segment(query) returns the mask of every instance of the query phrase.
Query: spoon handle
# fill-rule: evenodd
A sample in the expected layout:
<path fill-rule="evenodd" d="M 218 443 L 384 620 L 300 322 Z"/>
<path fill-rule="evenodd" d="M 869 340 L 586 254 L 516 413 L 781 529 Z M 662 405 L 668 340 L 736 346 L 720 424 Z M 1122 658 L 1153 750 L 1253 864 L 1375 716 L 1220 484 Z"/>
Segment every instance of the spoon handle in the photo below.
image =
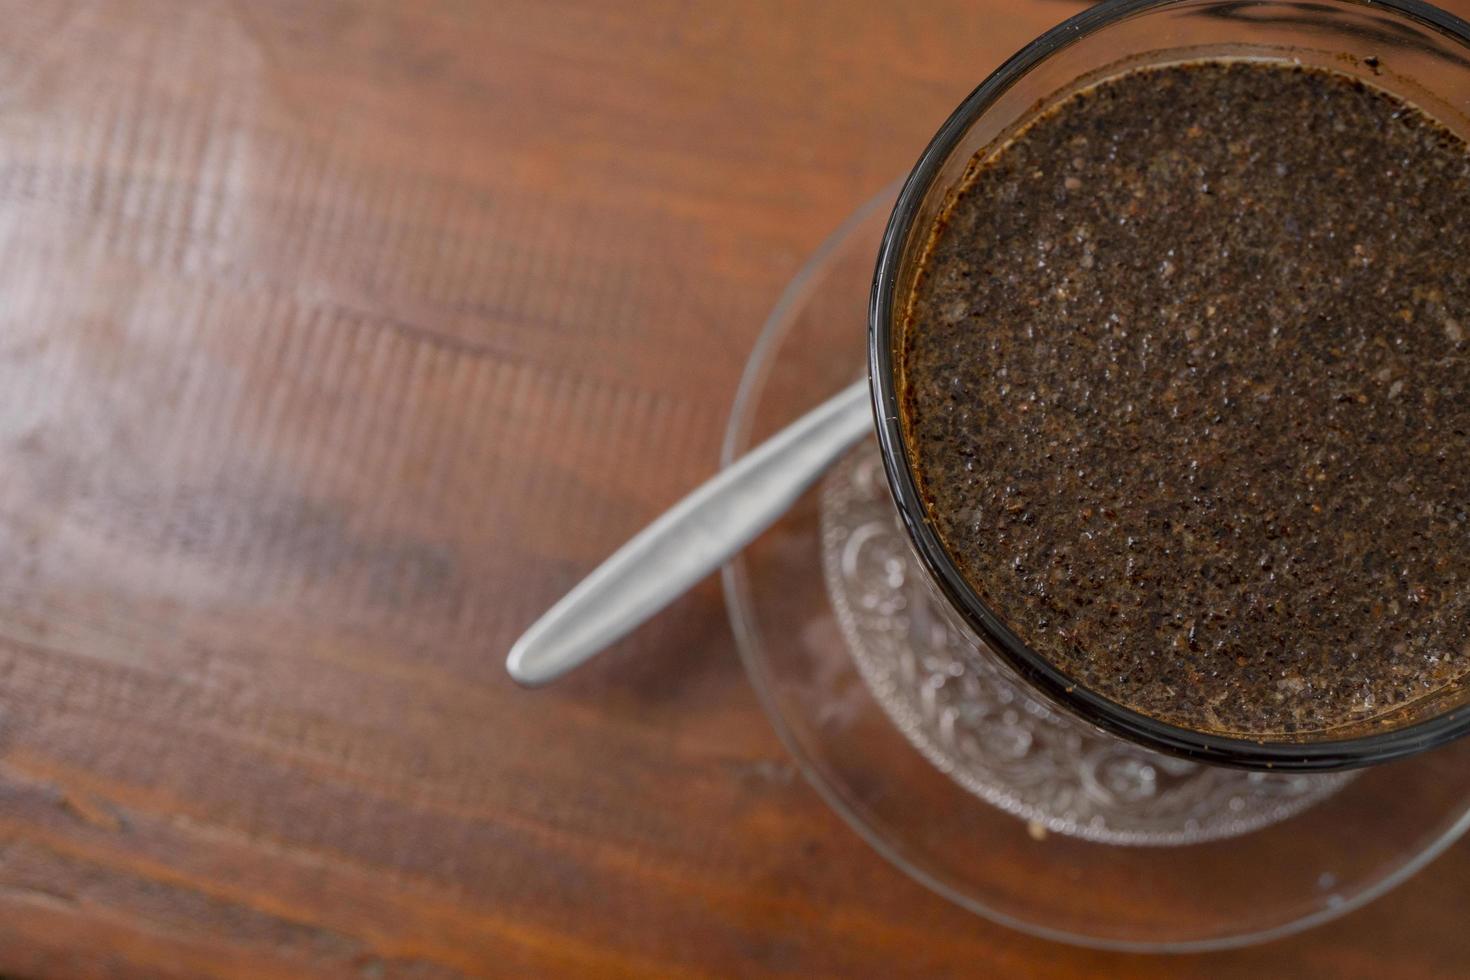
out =
<path fill-rule="evenodd" d="M 720 566 L 779 518 L 832 463 L 874 428 L 867 383 L 863 381 L 851 385 L 775 435 L 706 482 L 630 540 L 533 624 L 509 651 L 507 669 L 514 680 L 528 686 L 544 684 L 575 667 L 641 624 Z"/>

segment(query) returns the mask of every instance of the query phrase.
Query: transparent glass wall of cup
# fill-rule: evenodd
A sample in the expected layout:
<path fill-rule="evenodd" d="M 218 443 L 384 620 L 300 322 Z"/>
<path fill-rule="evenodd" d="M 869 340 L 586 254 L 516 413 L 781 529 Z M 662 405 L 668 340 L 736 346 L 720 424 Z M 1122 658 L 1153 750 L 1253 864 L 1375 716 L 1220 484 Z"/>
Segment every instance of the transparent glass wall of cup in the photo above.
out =
<path fill-rule="evenodd" d="M 1470 141 L 1470 24 L 1418 0 L 1315 0 L 1307 3 L 1229 0 L 1119 0 L 1098 5 L 1038 38 L 991 75 L 962 103 L 931 142 L 903 187 L 882 241 L 870 305 L 870 373 L 886 474 L 914 549 L 943 605 L 961 627 L 1055 703 L 1106 730 L 1157 749 L 1220 765 L 1301 770 L 1341 769 L 1385 761 L 1443 743 L 1470 730 L 1470 686 L 1442 693 L 1362 724 L 1285 740 L 1246 738 L 1188 730 L 1143 716 L 1082 687 L 1030 650 L 970 589 L 926 520 L 904 444 L 897 397 L 895 344 L 900 343 L 895 315 L 903 309 L 920 252 L 933 221 L 976 153 L 1006 138 L 1037 111 L 1076 90 L 1129 68 L 1208 58 L 1252 58 L 1299 62 L 1358 76 L 1420 107 Z"/>

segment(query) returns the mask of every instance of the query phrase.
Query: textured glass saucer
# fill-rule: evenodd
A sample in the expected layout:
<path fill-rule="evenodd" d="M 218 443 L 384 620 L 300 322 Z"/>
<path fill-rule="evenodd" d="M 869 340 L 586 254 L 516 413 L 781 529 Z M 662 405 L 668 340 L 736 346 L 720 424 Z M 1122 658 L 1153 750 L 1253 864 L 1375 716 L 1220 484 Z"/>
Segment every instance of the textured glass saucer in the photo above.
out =
<path fill-rule="evenodd" d="M 1225 948 L 1286 935 L 1345 913 L 1403 881 L 1457 838 L 1470 822 L 1470 739 L 1408 759 L 1348 775 L 1264 775 L 1212 768 L 1157 755 L 1102 734 L 1041 702 L 986 654 L 961 637 L 918 580 L 869 442 L 853 452 L 783 519 L 725 569 L 727 603 L 747 671 L 778 732 L 810 781 L 847 822 L 886 858 L 927 886 L 986 918 L 1041 936 L 1089 946 L 1155 951 Z M 727 435 L 727 461 L 849 383 L 863 368 L 866 303 L 876 249 L 892 199 L 891 190 L 871 201 L 832 236 L 791 283 L 767 323 L 745 372 Z"/>

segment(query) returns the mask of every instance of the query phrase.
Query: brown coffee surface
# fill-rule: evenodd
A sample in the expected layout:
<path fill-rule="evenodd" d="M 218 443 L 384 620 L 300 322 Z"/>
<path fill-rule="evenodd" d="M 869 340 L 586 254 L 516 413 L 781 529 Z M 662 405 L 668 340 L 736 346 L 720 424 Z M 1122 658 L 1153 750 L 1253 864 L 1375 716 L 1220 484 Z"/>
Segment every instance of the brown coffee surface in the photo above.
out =
<path fill-rule="evenodd" d="M 1268 62 L 1220 61 L 1133 70 L 1065 99 L 977 164 L 934 229 L 903 323 L 900 382 L 905 434 L 930 521 L 975 592 L 1036 652 L 1091 690 L 1155 718 L 1193 729 L 1277 737 L 1370 720 L 1457 682 L 1470 666 L 1470 149 L 1420 110 L 1344 74 Z"/>

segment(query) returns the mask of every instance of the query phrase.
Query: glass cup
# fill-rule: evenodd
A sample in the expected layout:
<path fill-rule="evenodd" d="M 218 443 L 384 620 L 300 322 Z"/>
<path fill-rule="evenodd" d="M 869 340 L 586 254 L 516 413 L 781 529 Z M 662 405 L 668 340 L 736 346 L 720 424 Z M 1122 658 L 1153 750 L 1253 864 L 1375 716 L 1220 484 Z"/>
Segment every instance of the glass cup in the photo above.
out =
<path fill-rule="evenodd" d="M 966 98 L 933 138 L 903 186 L 882 240 L 869 307 L 869 368 L 884 469 L 912 546 L 944 609 L 960 627 L 1053 702 L 1105 730 L 1155 749 L 1216 765 L 1308 771 L 1358 767 L 1404 756 L 1458 737 L 1470 729 L 1470 687 L 1453 687 L 1367 721 L 1309 734 L 1243 737 L 1188 729 L 1150 718 L 1087 689 L 1030 649 L 972 590 L 931 527 L 921 502 L 899 418 L 895 344 L 900 343 L 895 314 L 907 295 L 930 227 L 976 153 L 1015 132 L 1039 110 L 1099 80 L 1137 67 L 1210 58 L 1250 58 L 1299 63 L 1357 76 L 1416 105 L 1470 142 L 1470 23 L 1417 0 L 1313 0 L 1309 3 L 1267 0 L 1111 0 L 1065 21 L 1014 55 Z"/>

